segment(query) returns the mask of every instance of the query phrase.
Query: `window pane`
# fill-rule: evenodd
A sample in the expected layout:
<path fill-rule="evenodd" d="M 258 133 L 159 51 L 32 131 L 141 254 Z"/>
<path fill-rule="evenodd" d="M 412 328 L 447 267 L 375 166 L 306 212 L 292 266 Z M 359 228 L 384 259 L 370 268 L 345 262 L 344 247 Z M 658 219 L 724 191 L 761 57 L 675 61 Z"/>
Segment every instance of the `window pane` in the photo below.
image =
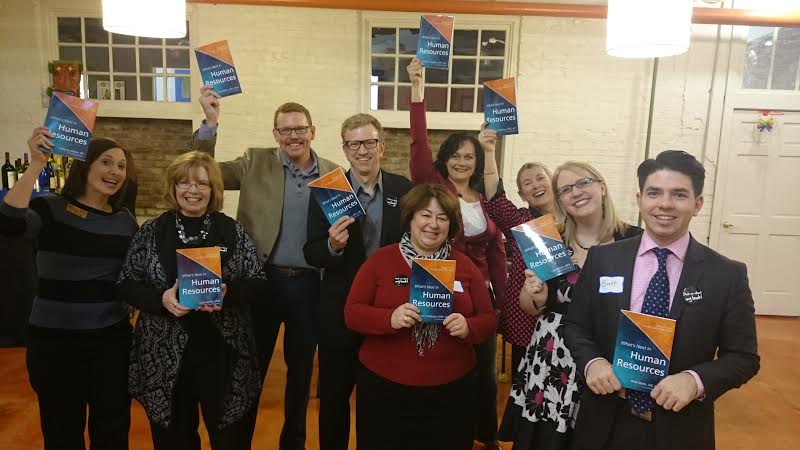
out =
<path fill-rule="evenodd" d="M 167 77 L 167 89 L 166 100 L 172 102 L 191 102 L 190 93 L 190 81 L 189 77 Z"/>
<path fill-rule="evenodd" d="M 429 84 L 435 83 L 444 84 L 448 84 L 448 76 L 449 74 L 448 70 L 429 69 L 425 69 L 425 82 Z"/>
<path fill-rule="evenodd" d="M 372 85 L 370 92 L 370 101 L 372 110 L 394 110 L 394 86 L 384 86 Z"/>
<path fill-rule="evenodd" d="M 473 112 L 473 104 L 475 96 L 475 88 L 451 88 L 450 112 Z"/>
<path fill-rule="evenodd" d="M 434 112 L 445 112 L 447 105 L 447 88 L 443 87 L 426 87 L 425 92 L 426 110 Z"/>
<path fill-rule="evenodd" d="M 480 64 L 479 79 L 479 84 L 481 84 L 485 81 L 499 79 L 503 78 L 503 72 L 504 60 L 481 60 Z"/>
<path fill-rule="evenodd" d="M 505 56 L 505 31 L 483 31 L 481 38 L 481 56 Z"/>
<path fill-rule="evenodd" d="M 113 85 L 113 94 L 115 100 L 137 100 L 137 80 L 135 76 L 121 76 L 115 75 Z"/>
<path fill-rule="evenodd" d="M 163 73 L 162 53 L 162 49 L 143 48 L 139 48 L 139 73 Z M 143 88 L 141 92 L 145 92 Z"/>
<path fill-rule="evenodd" d="M 774 61 L 772 72 L 772 80 L 771 89 L 783 89 L 794 90 L 796 82 L 798 69 L 798 63 L 800 63 L 800 29 L 796 28 L 779 28 L 778 33 L 775 50 Z"/>
<path fill-rule="evenodd" d="M 140 92 L 142 101 L 164 101 L 164 77 L 152 77 L 142 76 L 140 79 Z"/>
<path fill-rule="evenodd" d="M 140 37 L 139 36 L 138 41 L 140 45 L 162 45 L 162 39 L 160 38 L 156 38 Z"/>
<path fill-rule="evenodd" d="M 81 47 L 59 46 L 59 59 L 73 61 L 77 61 L 82 63 L 82 56 Z"/>
<path fill-rule="evenodd" d="M 453 53 L 455 55 L 468 55 L 472 56 L 477 54 L 478 34 L 478 30 L 455 30 L 454 34 Z"/>
<path fill-rule="evenodd" d="M 58 25 L 58 41 L 66 43 L 81 43 L 81 31 L 80 18 L 74 18 L 60 17 L 57 19 Z"/>
<path fill-rule="evenodd" d="M 411 93 L 411 86 L 398 86 L 397 110 L 403 111 L 407 111 L 410 109 Z"/>
<path fill-rule="evenodd" d="M 475 77 L 477 60 L 471 59 L 454 59 L 452 62 L 451 83 L 456 84 L 475 84 Z"/>
<path fill-rule="evenodd" d="M 181 38 L 165 39 L 166 45 L 177 46 L 190 46 L 189 24 L 187 20 L 186 25 L 186 36 Z"/>
<path fill-rule="evenodd" d="M 103 29 L 102 24 L 102 19 L 92 18 L 84 18 L 84 24 L 86 36 L 86 43 L 108 43 L 108 32 Z"/>
<path fill-rule="evenodd" d="M 113 55 L 113 68 L 114 72 L 129 72 L 136 73 L 135 48 L 123 48 L 115 47 L 112 49 Z"/>
<path fill-rule="evenodd" d="M 98 99 L 111 99 L 111 87 L 109 75 L 88 75 L 88 82 L 89 98 Z"/>
<path fill-rule="evenodd" d="M 133 45 L 135 42 L 135 36 L 125 35 L 113 33 L 111 35 L 113 45 L 114 44 Z"/>
<path fill-rule="evenodd" d="M 416 54 L 417 47 L 418 43 L 419 33 L 419 29 L 399 29 L 399 54 Z"/>
<path fill-rule="evenodd" d="M 390 82 L 395 81 L 395 58 L 388 58 L 372 57 L 372 81 Z"/>
<path fill-rule="evenodd" d="M 410 79 L 408 75 L 407 67 L 413 59 L 409 57 L 404 58 L 399 58 L 398 77 L 398 82 L 403 82 L 410 83 Z"/>
<path fill-rule="evenodd" d="M 372 53 L 395 53 L 396 33 L 396 29 L 392 28 L 372 28 Z"/>
<path fill-rule="evenodd" d="M 108 47 L 86 47 L 87 71 L 110 72 L 109 63 Z"/>
<path fill-rule="evenodd" d="M 766 89 L 769 74 L 772 42 L 774 28 L 770 27 L 750 27 L 747 42 L 743 80 L 743 88 L 748 89 Z"/>
<path fill-rule="evenodd" d="M 483 88 L 479 87 L 478 90 L 477 96 L 476 111 L 474 112 L 483 113 Z"/>
<path fill-rule="evenodd" d="M 166 49 L 166 55 L 167 61 L 168 73 L 175 73 L 174 70 L 177 69 L 189 69 L 189 50 L 177 49 Z"/>

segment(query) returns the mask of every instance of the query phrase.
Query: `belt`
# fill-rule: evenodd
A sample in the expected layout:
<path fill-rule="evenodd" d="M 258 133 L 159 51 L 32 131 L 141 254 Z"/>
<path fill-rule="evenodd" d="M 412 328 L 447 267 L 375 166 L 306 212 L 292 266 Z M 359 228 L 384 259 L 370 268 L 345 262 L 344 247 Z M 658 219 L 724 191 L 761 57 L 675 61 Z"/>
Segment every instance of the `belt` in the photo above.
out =
<path fill-rule="evenodd" d="M 271 265 L 267 265 L 268 270 L 278 273 L 288 278 L 293 278 L 315 273 L 313 269 L 302 267 L 291 267 Z"/>
<path fill-rule="evenodd" d="M 648 422 L 652 422 L 654 418 L 653 410 L 648 410 L 641 414 L 639 414 L 632 408 L 630 408 L 629 411 L 632 416 L 639 418 Z"/>

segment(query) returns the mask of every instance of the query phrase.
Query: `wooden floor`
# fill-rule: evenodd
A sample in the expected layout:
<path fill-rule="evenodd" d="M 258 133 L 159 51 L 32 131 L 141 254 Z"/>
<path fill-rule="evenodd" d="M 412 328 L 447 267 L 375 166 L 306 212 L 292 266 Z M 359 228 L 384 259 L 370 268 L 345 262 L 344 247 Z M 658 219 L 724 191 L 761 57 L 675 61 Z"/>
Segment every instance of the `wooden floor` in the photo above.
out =
<path fill-rule="evenodd" d="M 717 436 L 717 448 L 723 450 L 735 449 L 772 450 L 800 448 L 800 355 L 796 352 L 800 347 L 800 320 L 788 318 L 759 317 L 757 321 L 760 351 L 762 362 L 760 373 L 743 388 L 729 393 L 716 402 Z M 0 349 L 0 450 L 25 450 L 42 448 L 42 440 L 39 428 L 36 398 L 28 383 L 23 349 Z M 260 409 L 253 448 L 260 450 L 277 449 L 277 440 L 282 422 L 282 396 L 285 373 L 281 344 L 278 345 L 260 402 Z M 149 427 L 141 406 L 134 402 L 130 441 L 132 450 L 150 449 Z M 312 398 L 308 413 L 308 450 L 318 449 L 317 425 L 318 401 Z M 507 399 L 509 384 L 501 383 L 498 396 L 498 415 L 500 415 Z M 209 448 L 203 431 L 204 448 Z M 350 449 L 354 448 L 352 437 Z"/>

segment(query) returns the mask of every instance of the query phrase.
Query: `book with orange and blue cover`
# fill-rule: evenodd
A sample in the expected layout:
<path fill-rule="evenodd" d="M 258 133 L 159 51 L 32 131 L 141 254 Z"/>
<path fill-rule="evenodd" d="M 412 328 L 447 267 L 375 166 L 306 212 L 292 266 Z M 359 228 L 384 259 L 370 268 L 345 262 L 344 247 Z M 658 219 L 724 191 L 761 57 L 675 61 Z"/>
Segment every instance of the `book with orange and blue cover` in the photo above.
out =
<path fill-rule="evenodd" d="M 569 250 L 561 239 L 555 219 L 552 214 L 546 214 L 530 221 L 511 228 L 512 233 L 519 248 L 527 269 L 532 270 L 540 280 L 545 281 L 576 270 L 571 258 Z"/>
<path fill-rule="evenodd" d="M 227 40 L 224 40 L 199 47 L 195 49 L 195 53 L 202 80 L 204 85 L 212 86 L 214 91 L 223 97 L 242 93 L 241 87 Z"/>
<path fill-rule="evenodd" d="M 664 378 L 668 375 L 676 321 L 672 319 L 634 312 L 626 310 L 621 310 L 617 332 L 616 343 L 612 366 L 614 373 L 624 388 L 645 392 L 649 392 Z"/>
<path fill-rule="evenodd" d="M 178 299 L 180 304 L 189 308 L 195 309 L 205 305 L 216 306 L 222 306 L 221 257 L 221 247 L 202 247 L 200 248 L 193 248 L 177 249 L 178 295 Z"/>
<path fill-rule="evenodd" d="M 365 214 L 364 210 L 352 188 L 346 175 L 342 168 L 339 167 L 334 170 L 307 184 L 315 198 L 327 219 L 332 226 L 340 217 L 347 216 L 354 219 L 358 218 Z"/>
<path fill-rule="evenodd" d="M 416 55 L 426 69 L 448 69 L 453 40 L 454 20 L 454 16 L 438 15 L 422 15 L 420 21 L 420 31 Z"/>
<path fill-rule="evenodd" d="M 419 258 L 414 258 L 412 262 L 410 282 L 410 297 L 409 302 L 419 308 L 422 322 L 429 323 L 441 323 L 452 311 L 452 304 L 454 296 L 456 260 L 439 260 Z"/>
<path fill-rule="evenodd" d="M 488 81 L 484 82 L 484 93 L 483 97 L 484 101 L 483 107 L 485 120 L 488 124 L 488 128 L 497 132 L 498 135 L 511 135 L 519 133 L 516 94 L 515 77 L 501 79 Z"/>
<path fill-rule="evenodd" d="M 94 128 L 98 106 L 96 101 L 85 99 L 54 91 L 49 105 L 44 124 L 54 136 L 50 139 L 54 145 L 52 149 L 41 148 L 41 150 L 85 161 Z"/>

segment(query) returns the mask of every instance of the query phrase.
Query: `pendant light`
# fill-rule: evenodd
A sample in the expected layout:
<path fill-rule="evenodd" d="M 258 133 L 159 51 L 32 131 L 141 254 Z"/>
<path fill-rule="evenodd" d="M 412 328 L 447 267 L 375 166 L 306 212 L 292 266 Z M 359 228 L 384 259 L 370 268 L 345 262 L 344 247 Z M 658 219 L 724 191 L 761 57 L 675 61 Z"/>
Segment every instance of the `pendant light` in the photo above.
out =
<path fill-rule="evenodd" d="M 113 33 L 156 38 L 178 38 L 186 36 L 186 7 L 185 0 L 102 0 L 103 16 L 103 28 Z"/>
<path fill-rule="evenodd" d="M 608 55 L 627 58 L 650 58 L 670 56 L 686 52 L 689 47 L 691 31 L 692 0 L 608 0 L 607 35 L 606 47 Z"/>

